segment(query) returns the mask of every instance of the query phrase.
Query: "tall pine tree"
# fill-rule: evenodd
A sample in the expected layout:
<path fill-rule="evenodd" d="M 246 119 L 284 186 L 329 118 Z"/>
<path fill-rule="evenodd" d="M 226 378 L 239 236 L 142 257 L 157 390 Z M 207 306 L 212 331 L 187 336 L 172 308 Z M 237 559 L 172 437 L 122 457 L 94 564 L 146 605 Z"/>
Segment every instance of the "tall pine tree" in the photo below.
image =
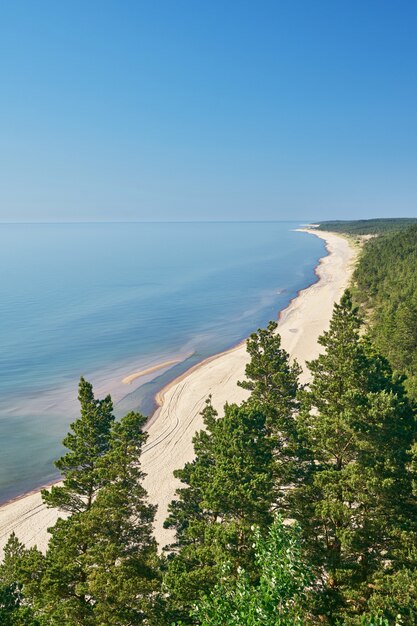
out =
<path fill-rule="evenodd" d="M 176 607 L 184 620 L 196 598 L 209 591 L 219 579 L 223 562 L 232 562 L 234 569 L 241 565 L 250 572 L 253 559 L 252 525 L 257 524 L 264 529 L 271 522 L 272 493 L 272 443 L 266 432 L 266 418 L 259 410 L 248 406 L 225 405 L 224 417 L 218 418 L 209 400 L 203 414 L 206 429 L 194 436 L 195 460 L 174 473 L 186 486 L 177 490 L 178 499 L 171 503 L 167 526 L 175 529 L 177 540 L 170 557 L 164 583 L 169 595 L 174 618 Z"/>
<path fill-rule="evenodd" d="M 52 536 L 49 544 L 38 595 L 34 603 L 38 608 L 39 614 L 47 617 L 48 623 L 66 626 L 84 624 L 93 626 L 151 623 L 156 598 L 159 588 L 157 547 L 151 531 L 156 508 L 147 502 L 147 495 L 141 483 L 144 476 L 140 467 L 141 450 L 147 436 L 142 429 L 147 418 L 133 411 L 112 425 L 107 450 L 96 463 L 95 469 L 102 485 L 89 508 L 81 512 L 74 513 L 66 519 L 60 519 L 50 531 Z"/>
<path fill-rule="evenodd" d="M 95 399 L 91 384 L 81 379 L 79 389 L 82 416 L 71 425 L 71 431 L 63 441 L 70 450 L 56 463 L 64 477 L 63 484 L 43 493 L 45 502 L 69 513 L 67 519 L 59 519 L 50 531 L 51 535 L 39 588 L 32 600 L 38 614 L 42 615 L 48 624 L 70 626 L 150 623 L 159 586 L 157 546 L 151 532 L 156 508 L 147 502 L 147 495 L 141 483 L 144 475 L 140 467 L 140 456 L 147 434 L 142 430 L 147 418 L 137 413 L 129 413 L 118 422 L 114 421 L 110 395 L 103 400 Z"/>
<path fill-rule="evenodd" d="M 99 623 L 109 625 L 149 623 L 153 608 L 153 598 L 159 589 L 157 547 L 153 534 L 153 524 L 156 508 L 147 502 L 147 494 L 141 483 L 144 477 L 140 464 L 140 456 L 148 435 L 142 430 L 147 418 L 137 413 L 131 412 L 114 424 L 111 435 L 109 452 L 100 461 L 100 471 L 106 484 L 99 492 L 89 514 L 90 532 L 93 541 L 88 553 L 89 572 L 88 577 L 88 591 L 95 600 L 94 616 Z"/>
<path fill-rule="evenodd" d="M 387 361 L 375 352 L 367 339 L 360 336 L 360 320 L 348 291 L 335 307 L 329 330 L 319 340 L 325 351 L 315 360 L 308 364 L 312 374 L 310 388 L 302 393 L 302 408 L 299 421 L 310 455 L 308 480 L 289 494 L 293 512 L 302 526 L 310 558 L 321 573 L 323 589 L 321 611 L 333 625 L 344 614 L 362 613 L 372 592 L 372 583 L 379 570 L 395 560 L 403 533 L 414 532 L 417 509 L 411 495 L 411 481 L 408 469 L 410 448 L 415 435 L 415 418 L 401 381 L 394 379 Z"/>
<path fill-rule="evenodd" d="M 64 478 L 64 486 L 54 486 L 49 490 L 42 490 L 42 498 L 48 507 L 55 507 L 70 513 L 79 513 L 90 509 L 96 493 L 106 480 L 98 470 L 98 463 L 101 458 L 109 449 L 110 430 L 114 421 L 112 401 L 110 395 L 102 400 L 95 399 L 91 383 L 80 378 L 78 398 L 81 406 L 81 417 L 71 424 L 71 430 L 62 442 L 69 451 L 55 463 Z"/>
<path fill-rule="evenodd" d="M 295 361 L 291 362 L 289 355 L 281 346 L 281 338 L 277 331 L 278 325 L 276 321 L 270 321 L 267 328 L 259 330 L 251 335 L 247 341 L 247 351 L 250 356 L 250 360 L 245 369 L 246 379 L 238 382 L 239 386 L 252 392 L 246 404 L 257 409 L 266 416 L 266 432 L 271 441 L 274 453 L 274 491 L 277 504 L 283 505 L 283 496 L 289 484 L 294 485 L 302 479 L 302 473 L 303 465 L 298 461 L 304 452 L 300 449 L 300 440 L 298 436 L 296 415 L 298 408 L 297 393 L 299 389 L 299 383 L 298 378 L 302 370 Z"/>
<path fill-rule="evenodd" d="M 237 382 L 239 386 L 250 391 L 250 403 L 254 406 L 258 406 L 267 417 L 267 427 L 271 433 L 281 436 L 285 433 L 293 431 L 293 423 L 291 417 L 297 407 L 296 396 L 298 388 L 298 379 L 301 369 L 296 362 L 291 363 L 288 354 L 281 346 L 281 338 L 277 332 L 278 324 L 274 321 L 270 321 L 266 329 L 259 329 L 256 333 L 252 333 L 247 341 L 247 351 L 250 357 L 250 361 L 245 368 L 246 380 Z"/>

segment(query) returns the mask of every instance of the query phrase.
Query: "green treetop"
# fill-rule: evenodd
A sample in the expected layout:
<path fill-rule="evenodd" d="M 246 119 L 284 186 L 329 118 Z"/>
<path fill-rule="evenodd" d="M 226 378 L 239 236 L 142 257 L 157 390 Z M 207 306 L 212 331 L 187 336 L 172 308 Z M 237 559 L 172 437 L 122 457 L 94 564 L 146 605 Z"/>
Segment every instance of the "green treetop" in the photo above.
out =
<path fill-rule="evenodd" d="M 91 507 L 95 495 L 106 479 L 98 470 L 98 463 L 102 456 L 108 451 L 110 432 L 114 419 L 112 402 L 109 395 L 102 400 L 95 399 L 92 387 L 90 383 L 81 378 L 79 385 L 79 393 L 78 397 L 81 407 L 81 417 L 71 424 L 71 431 L 62 441 L 69 451 L 54 464 L 60 471 L 64 480 L 63 486 L 54 486 L 49 490 L 42 490 L 42 498 L 48 507 L 56 507 L 69 513 L 78 513 L 87 510 Z"/>
<path fill-rule="evenodd" d="M 277 331 L 277 322 L 271 321 L 266 329 L 260 329 L 247 340 L 247 351 L 250 356 L 250 360 L 245 369 L 246 379 L 238 382 L 238 385 L 250 391 L 251 395 L 247 401 L 248 406 L 254 407 L 266 416 L 266 432 L 271 441 L 274 452 L 274 496 L 277 503 L 282 504 L 285 491 L 289 484 L 295 484 L 302 478 L 303 464 L 299 461 L 303 456 L 303 451 L 300 447 L 301 442 L 298 436 L 296 414 L 298 407 L 297 394 L 299 387 L 298 379 L 301 369 L 296 362 L 291 362 L 289 355 L 281 346 L 281 339 Z"/>
<path fill-rule="evenodd" d="M 270 321 L 266 329 L 259 329 L 256 333 L 252 333 L 247 342 L 247 351 L 251 358 L 245 369 L 247 380 L 239 381 L 238 385 L 251 392 L 250 403 L 254 406 L 258 405 L 267 416 L 267 427 L 274 433 L 288 430 L 289 418 L 296 408 L 296 395 L 298 388 L 298 379 L 301 369 L 296 362 L 290 363 L 289 355 L 281 346 L 281 339 L 277 331 L 278 324 L 274 321 Z"/>

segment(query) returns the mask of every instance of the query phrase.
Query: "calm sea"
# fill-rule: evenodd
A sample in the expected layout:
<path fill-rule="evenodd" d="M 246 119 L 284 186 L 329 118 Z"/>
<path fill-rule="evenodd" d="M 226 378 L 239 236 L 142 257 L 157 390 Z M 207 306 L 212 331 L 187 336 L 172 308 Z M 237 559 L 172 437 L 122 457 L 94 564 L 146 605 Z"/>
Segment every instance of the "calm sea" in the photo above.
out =
<path fill-rule="evenodd" d="M 58 478 L 52 462 L 62 453 L 61 441 L 70 423 L 77 415 L 77 384 L 81 374 L 93 383 L 98 396 L 112 392 L 117 415 L 133 408 L 148 414 L 152 412 L 155 393 L 169 381 L 203 358 L 232 346 L 277 315 L 297 292 L 315 280 L 314 269 L 325 248 L 322 240 L 307 234 L 293 231 L 299 223 L 154 223 L 82 224 L 0 224 L 0 502 Z M 131 373 L 171 359 L 179 360 L 177 364 L 136 380 L 130 385 L 122 384 L 123 378 Z"/>

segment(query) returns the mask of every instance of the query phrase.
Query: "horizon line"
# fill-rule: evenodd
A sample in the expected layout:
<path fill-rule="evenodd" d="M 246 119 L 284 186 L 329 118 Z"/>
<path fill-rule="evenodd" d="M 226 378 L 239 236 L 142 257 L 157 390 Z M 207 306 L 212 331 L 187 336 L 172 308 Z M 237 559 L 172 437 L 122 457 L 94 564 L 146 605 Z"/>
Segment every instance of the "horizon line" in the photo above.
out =
<path fill-rule="evenodd" d="M 0 225 L 52 225 L 109 224 L 213 224 L 254 223 L 298 223 L 302 225 L 318 224 L 319 225 L 323 222 L 342 222 L 361 221 L 384 220 L 416 220 L 417 216 L 393 217 L 379 217 L 358 218 L 338 219 L 332 218 L 318 219 L 314 220 L 310 219 L 250 219 L 243 220 L 235 219 L 223 220 L 219 219 L 211 220 L 149 220 L 118 220 L 114 219 L 106 220 L 10 220 L 0 220 Z"/>
<path fill-rule="evenodd" d="M 267 220 L 254 219 L 252 220 L 17 220 L 0 220 L 0 224 L 122 224 L 145 223 L 161 224 L 164 223 L 245 223 L 285 223 L 302 222 L 311 223 L 311 220 L 303 220 L 291 219 L 275 220 L 271 219 Z"/>

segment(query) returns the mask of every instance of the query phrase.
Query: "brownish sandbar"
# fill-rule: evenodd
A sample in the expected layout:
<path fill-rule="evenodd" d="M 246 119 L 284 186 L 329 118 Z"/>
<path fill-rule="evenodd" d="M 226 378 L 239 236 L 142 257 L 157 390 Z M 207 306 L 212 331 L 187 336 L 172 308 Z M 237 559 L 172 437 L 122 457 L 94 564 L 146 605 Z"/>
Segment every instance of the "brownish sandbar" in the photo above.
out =
<path fill-rule="evenodd" d="M 179 359 L 175 359 L 173 360 L 169 360 L 155 365 L 139 371 L 131 374 L 122 379 L 122 383 L 126 385 L 130 384 L 136 379 L 144 376 L 159 370 L 173 365 L 179 362 Z"/>

